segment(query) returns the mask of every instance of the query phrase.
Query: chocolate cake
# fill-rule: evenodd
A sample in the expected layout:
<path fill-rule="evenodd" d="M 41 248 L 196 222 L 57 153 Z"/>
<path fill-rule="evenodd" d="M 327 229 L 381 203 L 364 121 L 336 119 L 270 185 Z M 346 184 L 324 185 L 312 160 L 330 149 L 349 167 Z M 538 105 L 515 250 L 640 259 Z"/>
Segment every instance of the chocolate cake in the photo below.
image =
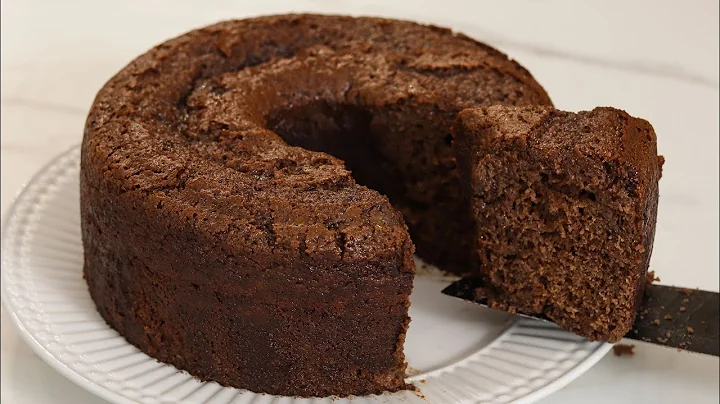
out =
<path fill-rule="evenodd" d="M 100 90 L 87 118 L 81 157 L 81 212 L 85 278 L 101 316 L 130 342 L 152 356 L 203 379 L 258 392 L 287 395 L 316 396 L 378 393 L 405 388 L 403 349 L 414 270 L 412 237 L 421 258 L 458 273 L 473 271 L 475 248 L 469 199 L 463 196 L 449 129 L 461 109 L 483 105 L 551 105 L 549 97 L 524 68 L 488 46 L 445 29 L 392 20 L 311 15 L 286 15 L 225 22 L 194 31 L 157 46 L 125 67 Z M 638 176 L 625 205 L 630 215 L 646 195 L 647 178 Z"/>
<path fill-rule="evenodd" d="M 476 247 L 482 273 L 489 287 L 484 292 L 493 308 L 545 315 L 561 326 L 593 340 L 617 342 L 629 331 L 635 318 L 647 279 L 647 271 L 653 245 L 658 199 L 658 181 L 661 175 L 662 157 L 658 157 L 654 130 L 649 123 L 614 108 L 597 108 L 589 112 L 569 113 L 542 106 L 526 107 L 490 106 L 461 111 L 454 128 L 459 165 L 471 203 L 476 229 Z"/>

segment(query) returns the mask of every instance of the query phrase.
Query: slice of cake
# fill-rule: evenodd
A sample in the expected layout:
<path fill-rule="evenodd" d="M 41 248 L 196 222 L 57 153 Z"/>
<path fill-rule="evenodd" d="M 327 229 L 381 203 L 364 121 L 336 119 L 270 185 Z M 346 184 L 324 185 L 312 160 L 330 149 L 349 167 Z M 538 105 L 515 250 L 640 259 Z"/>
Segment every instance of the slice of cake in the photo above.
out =
<path fill-rule="evenodd" d="M 642 295 L 653 244 L 658 198 L 658 186 L 663 158 L 657 156 L 656 138 L 653 128 L 647 121 L 632 117 L 623 111 L 611 108 L 597 108 L 589 112 L 569 113 L 546 107 L 517 107 L 494 106 L 464 110 L 459 115 L 454 128 L 456 155 L 471 202 L 476 229 L 477 257 L 489 289 L 484 291 L 494 308 L 546 315 L 560 326 L 593 340 L 616 342 L 631 328 Z"/>

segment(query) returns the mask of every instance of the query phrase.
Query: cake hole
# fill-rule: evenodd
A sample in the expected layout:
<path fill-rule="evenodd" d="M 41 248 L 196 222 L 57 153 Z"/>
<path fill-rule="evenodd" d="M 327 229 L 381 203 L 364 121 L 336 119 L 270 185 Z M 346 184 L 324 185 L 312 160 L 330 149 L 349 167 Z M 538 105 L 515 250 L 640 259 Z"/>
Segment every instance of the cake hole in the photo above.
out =
<path fill-rule="evenodd" d="M 276 161 L 275 166 L 276 169 L 281 170 L 287 168 L 291 168 L 297 166 L 297 162 L 287 159 L 280 159 Z"/>
<path fill-rule="evenodd" d="M 386 168 L 390 165 L 385 163 L 387 159 L 382 154 L 379 148 L 379 141 L 373 135 L 371 124 L 373 117 L 369 111 L 361 107 L 345 104 L 337 104 L 322 100 L 275 110 L 267 116 L 267 128 L 281 136 L 289 145 L 327 153 L 344 161 L 356 182 L 378 191 L 387 195 L 397 189 L 396 176 Z M 334 164 L 333 160 L 326 158 L 313 158 L 310 166 L 317 167 Z"/>
<path fill-rule="evenodd" d="M 217 86 L 219 87 L 215 87 L 211 88 L 210 93 L 211 93 L 215 95 L 222 95 L 228 91 L 228 90 L 226 87 L 222 86 Z"/>
<path fill-rule="evenodd" d="M 595 201 L 596 201 L 596 196 L 593 192 L 585 190 L 581 190 L 579 195 L 580 199 Z"/>
<path fill-rule="evenodd" d="M 436 105 L 426 105 L 409 96 L 382 108 L 354 104 L 343 97 L 339 99 L 321 92 L 318 96 L 308 97 L 300 96 L 291 104 L 280 105 L 263 116 L 265 127 L 278 135 L 289 145 L 326 153 L 338 158 L 351 173 L 345 180 L 330 184 L 298 184 L 305 190 L 341 189 L 353 185 L 353 181 L 387 196 L 391 203 L 403 213 L 418 255 L 447 269 L 454 267 L 467 269 L 471 264 L 472 250 L 469 246 L 472 232 L 472 221 L 466 215 L 466 208 L 458 178 L 452 148 L 453 137 L 448 131 L 456 113 L 442 110 Z M 295 161 L 304 169 L 303 174 L 313 175 L 314 168 L 323 165 L 339 165 L 337 160 L 330 158 L 325 162 L 311 156 L 307 161 L 300 161 L 301 157 Z M 294 175 L 290 171 L 268 170 L 278 178 Z"/>
<path fill-rule="evenodd" d="M 493 282 L 497 284 L 504 283 L 505 279 L 504 273 L 497 271 L 491 275 L 492 281 Z"/>

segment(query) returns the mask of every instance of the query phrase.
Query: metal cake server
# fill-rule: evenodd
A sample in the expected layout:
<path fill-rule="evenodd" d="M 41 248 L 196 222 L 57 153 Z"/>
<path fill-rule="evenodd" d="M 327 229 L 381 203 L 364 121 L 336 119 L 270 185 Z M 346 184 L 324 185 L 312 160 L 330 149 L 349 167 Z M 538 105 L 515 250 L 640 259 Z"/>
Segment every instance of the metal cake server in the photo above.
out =
<path fill-rule="evenodd" d="M 696 290 L 653 284 L 649 284 L 646 288 L 638 315 L 632 328 L 625 338 L 632 339 L 709 355 L 719 356 L 720 342 L 719 338 L 720 304 L 718 293 L 700 290 Z M 442 291 L 443 294 L 467 300 L 487 307 L 487 299 L 475 291 L 484 289 L 484 283 L 480 276 L 469 276 L 452 283 Z M 517 315 L 545 321 L 552 321 L 542 315 L 517 313 Z"/>

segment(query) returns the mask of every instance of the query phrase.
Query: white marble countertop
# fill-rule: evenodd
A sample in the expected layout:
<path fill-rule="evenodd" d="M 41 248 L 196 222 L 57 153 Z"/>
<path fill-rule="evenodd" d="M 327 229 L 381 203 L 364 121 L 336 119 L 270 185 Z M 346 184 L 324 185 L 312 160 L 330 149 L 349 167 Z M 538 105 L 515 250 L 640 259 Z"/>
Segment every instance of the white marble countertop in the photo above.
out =
<path fill-rule="evenodd" d="M 2 0 L 2 42 L 2 215 L 6 212 L 15 194 L 34 172 L 55 155 L 80 141 L 86 112 L 98 88 L 124 64 L 154 44 L 185 31 L 217 20 L 278 12 L 305 11 L 398 17 L 449 26 L 496 46 L 524 64 L 546 88 L 558 108 L 581 111 L 599 105 L 612 105 L 649 120 L 657 130 L 660 153 L 668 159 L 663 174 L 656 242 L 651 266 L 666 284 L 718 291 L 718 149 L 719 145 L 718 108 L 718 4 L 717 0 L 575 1 L 570 0 L 478 1 L 372 1 L 330 0 L 239 2 L 227 0 L 204 1 L 172 0 L 106 2 L 102 1 Z M 584 403 L 718 403 L 719 359 L 640 344 L 632 358 L 609 355 L 576 381 L 541 402 L 549 404 Z M 100 403 L 104 402 L 71 383 L 39 359 L 22 341 L 3 310 L 2 317 L 2 398 L 4 403 Z"/>

